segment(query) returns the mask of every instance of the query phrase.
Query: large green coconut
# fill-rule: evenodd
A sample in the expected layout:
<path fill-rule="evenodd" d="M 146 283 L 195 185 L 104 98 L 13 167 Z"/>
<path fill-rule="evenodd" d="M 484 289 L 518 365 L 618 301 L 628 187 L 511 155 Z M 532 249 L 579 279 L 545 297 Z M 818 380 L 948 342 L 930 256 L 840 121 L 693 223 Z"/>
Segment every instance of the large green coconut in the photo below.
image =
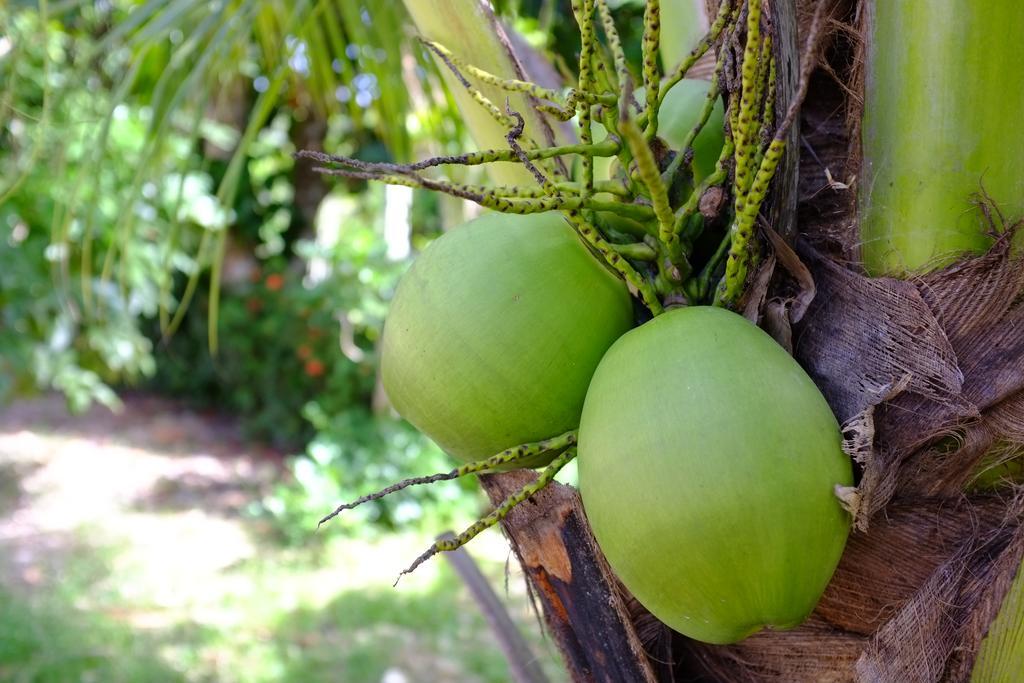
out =
<path fill-rule="evenodd" d="M 693 79 L 682 79 L 669 90 L 660 104 L 658 119 L 659 124 L 658 133 L 668 143 L 671 148 L 679 151 L 697 121 L 704 106 L 711 86 L 708 81 Z M 720 98 L 718 98 L 706 123 L 694 140 L 692 145 L 694 152 L 693 164 L 695 176 L 693 183 L 697 184 L 714 171 L 724 143 L 724 109 Z"/>
<path fill-rule="evenodd" d="M 442 236 L 420 255 L 398 286 L 385 326 L 381 364 L 383 384 L 396 410 L 453 456 L 466 462 L 487 457 L 512 446 L 554 436 L 577 427 L 590 378 L 607 348 L 633 324 L 632 304 L 624 284 L 592 256 L 558 212 L 523 216 L 489 213 Z"/>
<path fill-rule="evenodd" d="M 672 310 L 621 337 L 602 360 L 587 395 L 579 432 L 579 477 L 583 503 L 599 545 L 624 585 L 658 618 L 681 633 L 712 644 L 736 642 L 765 627 L 785 629 L 801 623 L 817 603 L 839 560 L 851 521 L 834 494 L 834 486 L 852 484 L 851 462 L 842 450 L 840 429 L 823 396 L 798 364 L 764 332 L 736 314 L 718 308 L 694 307 Z"/>

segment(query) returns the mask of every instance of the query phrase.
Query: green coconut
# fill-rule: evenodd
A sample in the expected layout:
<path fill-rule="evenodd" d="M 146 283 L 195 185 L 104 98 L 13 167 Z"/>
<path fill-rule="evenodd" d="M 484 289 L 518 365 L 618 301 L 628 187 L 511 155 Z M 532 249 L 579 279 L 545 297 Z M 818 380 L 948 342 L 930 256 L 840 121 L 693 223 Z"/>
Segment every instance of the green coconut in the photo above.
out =
<path fill-rule="evenodd" d="M 700 114 L 703 109 L 710 86 L 708 81 L 693 79 L 682 79 L 668 91 L 661 103 L 658 118 L 658 134 L 674 149 L 679 150 L 690 132 L 699 119 Z M 725 140 L 724 131 L 724 109 L 720 98 L 718 98 L 707 121 L 693 142 L 694 157 L 693 164 L 695 176 L 693 181 L 697 184 L 714 171 Z"/>
<path fill-rule="evenodd" d="M 837 566 L 851 523 L 834 494 L 834 486 L 852 484 L 852 464 L 841 448 L 841 434 L 834 415 L 811 379 L 768 335 L 738 315 L 719 308 L 693 307 L 672 310 L 621 337 L 609 350 L 596 371 L 586 399 L 579 432 L 579 481 L 584 506 L 597 540 L 615 573 L 646 608 L 675 630 L 701 641 L 720 644 L 739 641 L 765 627 L 784 629 L 799 625 L 812 610 Z"/>
<path fill-rule="evenodd" d="M 382 347 L 381 369 L 384 388 L 397 411 L 454 457 L 467 462 L 484 458 L 515 445 L 540 440 L 576 428 L 591 376 L 608 347 L 633 325 L 632 303 L 625 285 L 591 255 L 559 212 L 524 216 L 490 213 L 446 233 L 421 254 L 399 284 L 386 321 Z M 527 464 L 538 465 L 553 457 L 549 455 Z"/>
<path fill-rule="evenodd" d="M 697 79 L 682 79 L 668 91 L 659 108 L 658 123 L 658 135 L 666 141 L 671 149 L 679 151 L 688 135 L 700 118 L 711 82 Z M 724 123 L 724 110 L 721 99 L 718 98 L 706 123 L 693 141 L 694 159 L 694 183 L 698 184 L 714 171 L 725 140 Z M 599 157 L 594 159 L 595 179 L 608 180 L 614 176 L 618 163 L 614 157 Z M 594 140 L 603 140 L 608 132 L 599 122 L 593 122 Z M 638 88 L 634 96 L 639 101 L 644 101 L 644 88 Z"/>

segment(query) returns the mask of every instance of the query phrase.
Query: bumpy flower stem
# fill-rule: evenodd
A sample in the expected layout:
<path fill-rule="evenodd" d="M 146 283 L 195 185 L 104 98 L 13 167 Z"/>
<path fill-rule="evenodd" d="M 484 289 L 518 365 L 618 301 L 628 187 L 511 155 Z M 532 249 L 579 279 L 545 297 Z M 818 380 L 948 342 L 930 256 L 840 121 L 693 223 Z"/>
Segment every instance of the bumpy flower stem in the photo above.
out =
<path fill-rule="evenodd" d="M 363 496 L 349 503 L 342 504 L 319 521 L 318 527 L 346 510 L 353 509 L 367 502 L 381 499 L 391 494 L 409 487 L 460 478 L 469 474 L 487 472 L 522 462 L 530 458 L 544 453 L 561 451 L 576 444 L 577 430 L 570 430 L 558 436 L 536 442 L 522 444 L 505 450 L 488 458 L 463 465 L 448 472 L 406 479 L 374 493 Z"/>
<path fill-rule="evenodd" d="M 602 25 L 613 59 L 618 87 L 623 87 L 629 78 L 629 71 L 621 40 L 606 0 L 597 0 L 597 7 Z"/>
<path fill-rule="evenodd" d="M 667 188 L 663 182 L 656 162 L 647 141 L 637 125 L 628 115 L 628 108 L 624 106 L 620 108 L 619 128 L 634 158 L 640 178 L 649 191 L 654 211 L 659 227 L 659 239 L 665 244 L 670 261 L 675 270 L 673 279 L 681 280 L 690 274 L 690 265 L 682 249 L 678 236 L 673 229 L 675 218 L 668 197 Z"/>
<path fill-rule="evenodd" d="M 658 65 L 658 58 L 661 30 L 661 23 L 660 0 L 647 0 L 645 7 L 643 19 L 643 31 L 641 45 L 642 76 L 645 89 L 647 124 L 645 135 L 649 140 L 657 134 L 658 120 L 658 113 L 660 102 L 659 94 L 660 72 Z"/>
<path fill-rule="evenodd" d="M 573 0 L 572 9 L 580 29 L 581 39 L 581 48 L 579 64 L 579 90 L 586 93 L 594 88 L 592 57 L 596 49 L 596 38 L 593 24 L 594 0 Z M 582 102 L 578 109 L 578 123 L 580 131 L 580 141 L 584 144 L 591 144 L 593 140 L 592 125 L 592 110 L 590 102 Z M 594 170 L 592 157 L 583 154 L 581 160 L 583 185 L 581 195 L 585 198 L 593 192 Z"/>
<path fill-rule="evenodd" d="M 756 259 L 756 245 L 753 241 L 754 225 L 762 203 L 767 195 L 769 184 L 782 158 L 786 144 L 785 137 L 796 118 L 808 88 L 811 73 L 816 63 L 815 59 L 803 59 L 798 90 L 789 105 L 782 123 L 777 127 L 773 138 L 764 152 L 744 202 L 737 201 L 731 232 L 732 240 L 730 246 L 725 275 L 720 282 L 715 294 L 714 305 L 734 306 L 742 295 L 749 267 Z M 819 39 L 823 22 L 823 11 L 819 8 L 815 13 L 811 26 L 807 33 L 805 55 L 813 55 Z M 767 123 L 774 110 L 774 96 L 770 87 L 768 92 L 772 99 L 771 108 L 766 101 L 763 118 Z M 769 76 L 775 72 L 770 66 L 767 70 Z"/>
<path fill-rule="evenodd" d="M 763 113 L 761 119 L 761 127 L 758 134 L 757 152 L 754 158 L 753 167 L 760 168 L 766 149 L 763 143 L 768 142 L 775 124 L 775 113 L 774 106 L 775 102 L 776 72 L 776 61 L 769 53 L 768 58 L 768 65 L 769 71 Z"/>
<path fill-rule="evenodd" d="M 537 480 L 524 487 L 504 500 L 501 504 L 490 513 L 453 538 L 438 539 L 406 569 L 401 572 L 395 583 L 404 575 L 411 573 L 423 563 L 438 553 L 456 550 L 475 538 L 478 534 L 500 522 L 520 503 L 530 498 L 549 484 L 563 467 L 576 456 L 576 447 L 567 449 L 542 470 Z"/>
<path fill-rule="evenodd" d="M 732 305 L 739 300 L 745 284 L 749 266 L 755 257 L 753 239 L 754 225 L 762 203 L 767 195 L 768 187 L 785 150 L 785 141 L 777 136 L 769 145 L 754 179 L 742 210 L 738 211 L 731 227 L 732 239 L 725 274 L 716 303 Z"/>
<path fill-rule="evenodd" d="M 572 209 L 564 212 L 567 219 L 583 240 L 602 256 L 609 266 L 621 275 L 629 288 L 637 294 L 655 317 L 663 312 L 663 307 L 651 283 L 634 269 L 623 256 L 617 253 L 603 237 L 593 224 L 586 220 L 579 210 Z"/>
<path fill-rule="evenodd" d="M 349 157 L 328 154 L 311 150 L 302 150 L 294 154 L 296 158 L 309 159 L 328 166 L 343 166 L 366 172 L 409 174 L 435 167 L 447 165 L 473 166 L 499 162 L 520 162 L 520 157 L 512 149 L 491 149 L 463 154 L 434 157 L 409 164 L 398 164 L 382 162 L 367 162 Z M 526 157 L 532 161 L 577 154 L 599 157 L 614 157 L 621 151 L 621 144 L 616 138 L 608 138 L 600 142 L 587 145 L 575 144 L 524 150 Z"/>
<path fill-rule="evenodd" d="M 442 55 L 466 73 L 479 81 L 496 87 L 509 92 L 519 92 L 541 100 L 547 100 L 554 103 L 559 103 L 566 99 L 556 90 L 540 86 L 531 82 L 514 79 L 505 79 L 466 62 L 454 54 L 440 43 L 421 38 L 421 42 L 426 45 L 437 54 Z M 569 92 L 568 100 L 587 102 L 594 104 L 616 104 L 616 98 L 613 93 L 595 93 L 580 89 L 574 89 Z"/>
<path fill-rule="evenodd" d="M 498 107 L 465 77 L 457 64 L 453 61 L 449 52 L 440 50 L 436 44 L 426 42 L 427 47 L 433 51 L 448 68 L 475 101 L 497 121 L 502 126 L 509 127 L 513 124 Z"/>
<path fill-rule="evenodd" d="M 757 83 L 760 74 L 759 59 L 761 52 L 760 23 L 761 15 L 761 0 L 749 0 L 748 6 L 746 43 L 741 68 L 741 86 L 740 103 L 733 132 L 735 144 L 736 165 L 735 176 L 737 211 L 739 211 L 750 182 L 750 171 L 754 149 L 754 141 L 759 122 L 754 120 L 758 88 Z"/>
<path fill-rule="evenodd" d="M 561 183 L 553 183 L 554 195 L 548 187 L 520 187 L 516 186 L 492 187 L 477 185 L 463 185 L 413 174 L 409 175 L 366 172 L 347 169 L 316 167 L 315 170 L 323 174 L 381 182 L 393 185 L 425 189 L 446 194 L 476 203 L 484 207 L 505 213 L 524 215 L 558 210 L 583 209 L 612 212 L 631 219 L 644 221 L 654 218 L 653 210 L 646 205 L 581 197 L 577 195 L 565 195 L 561 193 Z M 570 187 L 577 188 L 579 184 L 571 183 Z"/>

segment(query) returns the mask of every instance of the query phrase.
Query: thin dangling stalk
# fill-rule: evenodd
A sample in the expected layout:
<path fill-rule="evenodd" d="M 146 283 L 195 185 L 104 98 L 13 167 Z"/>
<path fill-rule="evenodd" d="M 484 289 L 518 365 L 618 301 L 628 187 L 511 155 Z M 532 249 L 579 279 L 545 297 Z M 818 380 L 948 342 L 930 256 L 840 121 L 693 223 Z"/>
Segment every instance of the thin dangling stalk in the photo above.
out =
<path fill-rule="evenodd" d="M 558 91 L 543 87 L 531 82 L 514 79 L 505 79 L 470 64 L 458 57 L 440 43 L 421 38 L 421 42 L 437 54 L 453 64 L 466 74 L 482 82 L 496 87 L 504 91 L 523 93 L 535 98 L 557 103 L 561 102 L 565 99 Z M 588 102 L 613 105 L 617 102 L 615 95 L 611 93 L 596 93 L 575 89 L 570 92 L 570 97 L 576 100 Z"/>
<path fill-rule="evenodd" d="M 524 487 L 504 500 L 501 504 L 490 513 L 453 538 L 438 539 L 406 569 L 401 572 L 395 583 L 404 575 L 413 572 L 424 562 L 440 552 L 451 551 L 463 546 L 484 530 L 493 526 L 505 518 L 515 506 L 531 497 L 548 485 L 565 465 L 576 456 L 576 447 L 567 449 L 542 470 L 536 481 Z"/>
<path fill-rule="evenodd" d="M 506 128 L 515 124 L 485 95 L 463 75 L 458 65 L 451 59 L 447 50 L 442 50 L 440 44 L 433 41 L 423 40 L 422 42 L 438 57 L 476 104 L 482 108 L 498 123 Z"/>
<path fill-rule="evenodd" d="M 459 478 L 469 474 L 487 472 L 519 463 L 547 452 L 558 452 L 575 444 L 577 439 L 577 430 L 570 430 L 561 435 L 540 441 L 522 444 L 505 450 L 488 458 L 463 465 L 445 473 L 406 479 L 374 493 L 363 496 L 349 503 L 342 504 L 318 522 L 318 527 L 343 512 L 357 507 L 367 502 L 381 499 L 393 493 L 415 485 L 422 485 Z"/>
<path fill-rule="evenodd" d="M 519 155 L 510 148 L 484 150 L 456 155 L 434 157 L 410 164 L 399 164 L 379 162 L 368 162 L 348 157 L 327 154 L 312 150 L 302 150 L 294 154 L 296 158 L 311 159 L 321 164 L 346 166 L 368 172 L 396 173 L 407 174 L 443 165 L 455 165 L 470 166 L 501 162 L 516 162 L 520 160 Z M 617 140 L 607 139 L 600 142 L 588 145 L 576 144 L 525 150 L 524 153 L 529 160 L 534 161 L 575 154 L 580 154 L 598 157 L 615 157 L 622 147 Z"/>
<path fill-rule="evenodd" d="M 600 200 L 573 195 L 563 195 L 561 190 L 563 186 L 578 190 L 579 183 L 553 183 L 547 187 L 525 187 L 521 195 L 503 193 L 492 187 L 476 185 L 466 185 L 410 174 L 392 174 L 360 171 L 342 168 L 314 167 L 314 171 L 327 175 L 374 181 L 392 185 L 431 190 L 470 201 L 486 208 L 505 213 L 521 215 L 541 213 L 556 210 L 583 209 L 614 212 L 618 215 L 637 220 L 650 220 L 653 216 L 652 209 L 644 205 Z M 519 188 L 513 187 L 506 190 L 515 190 Z"/>

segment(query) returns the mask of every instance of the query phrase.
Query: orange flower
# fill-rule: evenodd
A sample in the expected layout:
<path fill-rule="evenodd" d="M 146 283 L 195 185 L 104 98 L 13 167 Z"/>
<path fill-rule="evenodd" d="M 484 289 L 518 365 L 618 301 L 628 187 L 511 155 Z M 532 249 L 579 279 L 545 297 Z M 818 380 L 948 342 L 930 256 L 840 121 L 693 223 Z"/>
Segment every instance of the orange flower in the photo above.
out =
<path fill-rule="evenodd" d="M 312 352 L 308 345 L 302 344 L 296 349 L 296 353 L 297 357 L 303 360 L 308 360 L 312 356 Z"/>
<path fill-rule="evenodd" d="M 284 286 L 284 277 L 278 273 L 273 273 L 268 275 L 265 281 L 266 288 L 271 291 L 279 291 Z"/>
<path fill-rule="evenodd" d="M 320 377 L 325 371 L 325 366 L 321 361 L 315 358 L 310 358 L 305 364 L 304 368 L 306 374 L 310 377 Z"/>

